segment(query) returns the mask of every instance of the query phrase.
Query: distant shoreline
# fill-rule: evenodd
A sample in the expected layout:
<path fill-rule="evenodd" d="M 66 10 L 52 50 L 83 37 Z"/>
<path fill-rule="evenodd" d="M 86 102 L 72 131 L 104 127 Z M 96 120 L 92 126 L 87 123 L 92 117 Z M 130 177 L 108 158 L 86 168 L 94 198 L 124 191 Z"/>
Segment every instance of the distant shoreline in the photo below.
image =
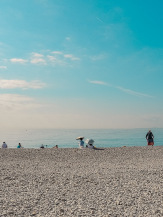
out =
<path fill-rule="evenodd" d="M 155 145 L 153 146 L 146 145 L 142 146 L 129 146 L 113 147 L 97 147 L 95 146 L 97 149 L 98 151 L 98 148 L 101 149 L 105 150 L 106 149 L 116 149 L 125 148 L 127 149 L 130 148 L 128 149 L 133 148 L 145 148 L 149 147 L 147 148 L 163 147 L 163 145 Z M 57 149 L 54 147 L 46 147 L 42 149 L 43 148 L 37 147 L 32 147 L 34 148 L 28 147 L 30 148 L 26 147 L 19 148 L 15 147 L 16 148 L 11 147 L 11 148 L 9 147 L 5 150 L 10 149 L 11 151 L 11 149 L 15 150 L 16 149 L 21 150 L 19 149 L 24 150 L 24 149 L 31 150 L 29 149 L 34 150 L 40 150 L 53 149 Z M 72 149 L 70 150 L 75 149 L 86 150 L 90 149 L 85 147 L 81 149 L 78 147 L 64 147 L 58 146 L 58 149 Z M 96 149 L 91 149 L 95 151 L 96 151 Z M 1 147 L 0 150 L 2 149 Z"/>
<path fill-rule="evenodd" d="M 84 136 L 84 141 L 89 138 L 95 141 L 94 145 L 100 148 L 105 147 L 103 148 L 112 147 L 120 147 L 127 146 L 125 147 L 140 146 L 146 146 L 147 142 L 145 136 L 147 132 L 145 129 L 138 129 L 116 130 L 111 130 L 107 129 L 103 130 L 46 130 L 48 129 L 40 130 L 32 130 L 32 129 L 27 132 L 22 130 L 8 131 L 1 133 L 1 142 L 0 147 L 4 140 L 9 148 L 16 148 L 19 143 L 25 148 L 39 148 L 42 144 L 45 146 L 47 145 L 48 149 L 57 145 L 61 148 L 78 148 L 78 143 L 75 139 L 79 136 Z M 152 129 L 155 139 L 154 137 L 155 146 L 163 145 L 163 129 Z"/>

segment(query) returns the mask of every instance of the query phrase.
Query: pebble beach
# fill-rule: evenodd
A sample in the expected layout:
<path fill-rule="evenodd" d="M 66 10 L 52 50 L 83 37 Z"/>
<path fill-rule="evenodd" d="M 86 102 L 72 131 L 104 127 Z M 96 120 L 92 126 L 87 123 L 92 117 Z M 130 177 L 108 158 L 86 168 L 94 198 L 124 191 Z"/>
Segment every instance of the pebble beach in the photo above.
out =
<path fill-rule="evenodd" d="M 102 150 L 97 150 L 70 148 L 61 148 L 57 149 L 53 148 L 37 149 L 0 149 L 0 216 L 22 216 L 20 217 L 39 216 L 55 217 L 66 216 L 64 217 L 72 216 L 77 217 L 81 216 L 114 217 L 120 217 L 124 216 L 128 217 L 154 217 L 163 216 L 163 146 L 156 146 L 152 147 L 135 147 L 105 148 Z"/>

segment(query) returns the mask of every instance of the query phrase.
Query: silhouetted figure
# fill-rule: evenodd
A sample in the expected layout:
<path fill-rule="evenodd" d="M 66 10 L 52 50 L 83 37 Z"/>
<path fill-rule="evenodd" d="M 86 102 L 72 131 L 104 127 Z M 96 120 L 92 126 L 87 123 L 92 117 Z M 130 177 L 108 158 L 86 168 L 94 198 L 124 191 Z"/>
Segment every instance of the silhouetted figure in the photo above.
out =
<path fill-rule="evenodd" d="M 152 132 L 151 131 L 150 129 L 146 135 L 147 143 L 148 145 L 152 145 L 153 147 L 154 143 L 154 136 Z"/>

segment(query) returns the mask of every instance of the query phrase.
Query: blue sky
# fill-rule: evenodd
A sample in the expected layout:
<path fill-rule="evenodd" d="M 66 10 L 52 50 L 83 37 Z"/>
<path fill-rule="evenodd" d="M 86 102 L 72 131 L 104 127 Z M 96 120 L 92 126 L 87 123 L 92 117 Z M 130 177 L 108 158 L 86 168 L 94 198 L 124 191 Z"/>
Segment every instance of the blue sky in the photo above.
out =
<path fill-rule="evenodd" d="M 0 107 L 1 127 L 6 128 L 83 128 L 132 128 L 143 127 L 148 128 L 163 127 L 163 84 L 163 30 L 162 26 L 163 18 L 163 0 L 157 0 L 131 0 L 105 0 L 101 1 L 97 0 L 28 0 L 0 0 Z"/>

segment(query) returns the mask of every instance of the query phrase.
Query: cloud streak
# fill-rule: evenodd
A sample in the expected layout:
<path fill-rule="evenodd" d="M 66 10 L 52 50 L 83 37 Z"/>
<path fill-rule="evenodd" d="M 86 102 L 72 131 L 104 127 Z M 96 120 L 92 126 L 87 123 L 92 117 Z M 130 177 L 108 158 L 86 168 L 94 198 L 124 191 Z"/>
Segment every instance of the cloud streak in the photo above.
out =
<path fill-rule="evenodd" d="M 20 110 L 18 111 L 22 110 L 22 111 L 30 109 L 31 111 L 31 109 L 35 109 L 41 107 L 41 104 L 37 102 L 36 101 L 35 99 L 24 95 L 16 94 L 0 94 L 0 105 L 1 109 L 4 109 L 5 107 L 5 111 L 13 111 Z"/>
<path fill-rule="evenodd" d="M 30 62 L 33 64 L 46 64 L 46 63 L 45 59 L 41 58 L 33 58 L 33 60 L 32 58 Z"/>
<path fill-rule="evenodd" d="M 71 54 L 64 54 L 64 57 L 73 61 L 76 60 L 80 60 L 80 58 L 76 57 Z"/>
<path fill-rule="evenodd" d="M 40 89 L 45 87 L 46 85 L 45 83 L 35 80 L 37 81 L 34 81 L 28 82 L 24 80 L 0 80 L 0 89 L 13 89 L 17 88 L 24 89 Z"/>
<path fill-rule="evenodd" d="M 99 22 L 104 23 L 103 20 L 98 17 L 95 18 L 99 21 Z"/>
<path fill-rule="evenodd" d="M 61 55 L 64 54 L 60 51 L 54 51 L 50 53 L 55 54 Z"/>
<path fill-rule="evenodd" d="M 118 86 L 116 87 L 114 87 L 122 91 L 123 92 L 124 92 L 131 95 L 142 97 L 147 97 L 152 98 L 153 96 L 143 93 L 135 91 L 128 89 Z"/>
<path fill-rule="evenodd" d="M 94 81 L 89 81 L 89 83 L 100 85 L 108 85 L 106 82 L 93 80 Z"/>
<path fill-rule="evenodd" d="M 23 64 L 29 61 L 21 58 L 12 58 L 11 57 L 10 62 L 14 63 L 18 63 Z"/>
<path fill-rule="evenodd" d="M 115 86 L 102 81 L 97 81 L 93 80 L 88 82 L 94 84 L 99 85 L 103 85 L 112 87 L 128 94 L 131 95 L 139 97 L 144 97 L 153 98 L 153 96 L 143 93 L 131 90 L 132 89 L 127 89 L 123 87 L 119 86 Z"/>
<path fill-rule="evenodd" d="M 7 69 L 7 66 L 0 66 L 0 69 Z"/>

